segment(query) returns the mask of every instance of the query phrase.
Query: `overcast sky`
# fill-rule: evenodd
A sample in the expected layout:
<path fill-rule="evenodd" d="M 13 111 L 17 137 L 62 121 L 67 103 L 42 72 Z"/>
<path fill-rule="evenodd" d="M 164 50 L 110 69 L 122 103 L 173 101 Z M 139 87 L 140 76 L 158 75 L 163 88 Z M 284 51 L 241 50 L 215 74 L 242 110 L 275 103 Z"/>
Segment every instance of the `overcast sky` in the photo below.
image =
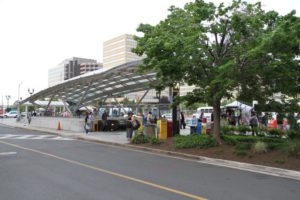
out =
<path fill-rule="evenodd" d="M 18 89 L 20 84 L 20 95 L 23 99 L 29 96 L 27 92 L 28 88 L 34 88 L 36 92 L 47 88 L 48 82 L 48 69 L 55 67 L 62 61 L 67 58 L 74 57 L 79 57 L 95 59 L 102 63 L 102 46 L 104 41 L 125 33 L 136 34 L 136 29 L 139 23 L 149 23 L 154 25 L 167 16 L 169 6 L 174 5 L 182 8 L 185 3 L 193 1 L 191 0 L 0 0 L 0 67 L 1 71 L 0 84 L 0 105 L 2 95 L 6 106 L 5 94 L 11 96 L 10 105 L 18 96 Z M 297 14 L 299 17 L 300 9 L 300 0 L 261 0 L 265 10 L 275 10 L 284 15 L 293 9 L 297 9 Z M 220 0 L 212 0 L 217 3 L 223 2 Z M 251 2 L 257 2 L 253 0 L 247 0 Z"/>

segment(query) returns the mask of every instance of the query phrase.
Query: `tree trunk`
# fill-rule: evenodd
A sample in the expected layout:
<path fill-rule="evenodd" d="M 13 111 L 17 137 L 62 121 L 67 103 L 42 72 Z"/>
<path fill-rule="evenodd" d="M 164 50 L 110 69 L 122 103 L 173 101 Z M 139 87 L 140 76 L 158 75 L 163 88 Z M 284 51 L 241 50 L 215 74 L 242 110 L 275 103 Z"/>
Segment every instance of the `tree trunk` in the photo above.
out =
<path fill-rule="evenodd" d="M 220 145 L 222 142 L 220 137 L 220 133 L 221 127 L 220 129 L 221 112 L 220 106 L 221 104 L 221 100 L 219 99 L 215 99 L 214 97 L 213 104 L 213 119 L 214 117 L 213 125 L 213 136 L 217 141 Z"/>

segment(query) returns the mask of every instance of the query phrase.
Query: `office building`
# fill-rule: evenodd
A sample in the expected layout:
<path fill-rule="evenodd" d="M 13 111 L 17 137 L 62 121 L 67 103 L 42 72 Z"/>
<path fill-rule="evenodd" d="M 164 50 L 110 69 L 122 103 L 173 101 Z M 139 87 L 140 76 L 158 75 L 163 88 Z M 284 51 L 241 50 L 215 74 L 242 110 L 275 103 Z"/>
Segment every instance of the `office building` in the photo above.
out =
<path fill-rule="evenodd" d="M 63 82 L 64 81 L 77 76 L 80 75 L 84 74 L 84 73 L 96 70 L 102 67 L 102 64 L 93 59 L 80 58 L 76 57 L 71 57 L 73 58 L 66 59 L 60 63 L 57 67 L 52 68 L 48 70 L 48 87 L 50 87 L 58 84 Z"/>
<path fill-rule="evenodd" d="M 124 35 L 119 36 L 106 41 L 103 44 L 103 67 L 105 68 L 109 68 L 123 64 L 129 62 L 139 60 L 142 58 L 131 51 L 133 47 L 134 49 L 138 43 L 133 39 L 133 35 L 128 34 L 124 34 Z"/>
<path fill-rule="evenodd" d="M 83 63 L 81 64 L 80 65 L 80 75 L 84 74 L 88 72 L 94 71 L 102 68 L 103 67 L 102 63 Z"/>

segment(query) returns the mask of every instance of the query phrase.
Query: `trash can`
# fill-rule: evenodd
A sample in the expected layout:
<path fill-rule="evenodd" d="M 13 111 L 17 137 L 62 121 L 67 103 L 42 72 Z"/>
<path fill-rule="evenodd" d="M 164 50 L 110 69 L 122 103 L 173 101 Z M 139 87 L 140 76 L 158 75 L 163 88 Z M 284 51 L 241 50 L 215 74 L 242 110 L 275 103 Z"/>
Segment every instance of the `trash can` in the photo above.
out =
<path fill-rule="evenodd" d="M 149 124 L 145 127 L 144 131 L 145 129 L 145 135 L 147 136 L 151 136 L 149 137 L 154 136 L 155 136 L 155 125 L 153 124 Z"/>
<path fill-rule="evenodd" d="M 158 134 L 160 139 L 167 139 L 167 121 L 166 119 L 162 119 L 157 121 L 157 126 Z"/>
<path fill-rule="evenodd" d="M 196 129 L 196 134 L 201 134 L 202 126 L 202 125 L 201 121 L 198 121 Z"/>
<path fill-rule="evenodd" d="M 171 121 L 167 121 L 167 137 L 172 137 L 173 135 L 173 122 Z"/>

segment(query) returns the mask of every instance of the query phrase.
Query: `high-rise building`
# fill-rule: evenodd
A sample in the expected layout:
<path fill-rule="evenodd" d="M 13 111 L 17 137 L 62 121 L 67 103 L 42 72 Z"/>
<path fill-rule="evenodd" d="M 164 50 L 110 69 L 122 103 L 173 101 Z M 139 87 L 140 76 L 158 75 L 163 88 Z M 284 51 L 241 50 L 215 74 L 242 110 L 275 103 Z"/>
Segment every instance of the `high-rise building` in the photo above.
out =
<path fill-rule="evenodd" d="M 92 59 L 81 58 L 75 57 L 71 57 L 73 58 L 67 59 L 64 62 L 64 80 L 68 80 L 69 79 L 77 76 L 81 74 L 80 72 L 81 64 L 85 63 L 96 64 L 97 64 L 97 61 Z"/>
<path fill-rule="evenodd" d="M 77 76 L 83 74 L 87 72 L 96 70 L 102 67 L 102 64 L 93 59 L 80 58 L 76 57 L 71 57 L 73 58 L 66 59 L 60 63 L 57 67 L 49 69 L 48 72 L 48 87 L 50 87 L 58 84 L 63 82 L 63 81 Z"/>
<path fill-rule="evenodd" d="M 138 43 L 133 39 L 133 35 L 127 34 L 123 34 L 123 35 L 113 38 L 104 42 L 103 45 L 103 67 L 105 68 L 109 68 L 123 64 L 129 62 L 139 60 L 142 58 L 131 51 L 133 47 L 134 49 Z"/>
<path fill-rule="evenodd" d="M 83 63 L 81 64 L 80 65 L 80 75 L 84 74 L 88 72 L 97 70 L 102 68 L 103 67 L 102 63 Z"/>

